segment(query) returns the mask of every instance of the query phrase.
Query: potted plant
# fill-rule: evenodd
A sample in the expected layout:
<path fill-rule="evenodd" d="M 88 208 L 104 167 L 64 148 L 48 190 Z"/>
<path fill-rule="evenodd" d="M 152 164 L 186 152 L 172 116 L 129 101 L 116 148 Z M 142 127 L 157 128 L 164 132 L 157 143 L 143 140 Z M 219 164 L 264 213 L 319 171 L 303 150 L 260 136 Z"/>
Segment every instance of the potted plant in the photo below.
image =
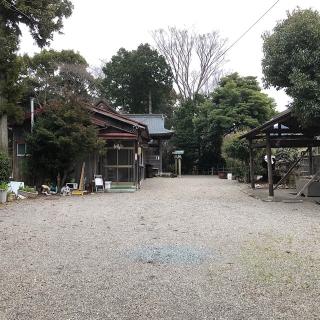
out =
<path fill-rule="evenodd" d="M 7 199 L 8 183 L 4 182 L 1 182 L 0 185 L 0 203 L 5 203 Z"/>
<path fill-rule="evenodd" d="M 18 191 L 18 194 L 23 196 L 27 198 L 35 198 L 38 196 L 38 192 L 35 189 L 35 188 L 27 186 L 23 186 L 25 187 L 20 187 Z"/>

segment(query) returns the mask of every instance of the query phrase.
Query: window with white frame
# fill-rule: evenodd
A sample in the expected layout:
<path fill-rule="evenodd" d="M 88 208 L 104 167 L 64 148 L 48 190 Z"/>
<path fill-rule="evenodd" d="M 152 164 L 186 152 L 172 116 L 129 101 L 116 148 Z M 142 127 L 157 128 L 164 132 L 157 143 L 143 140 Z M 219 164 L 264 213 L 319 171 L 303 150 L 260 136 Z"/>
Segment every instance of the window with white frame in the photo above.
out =
<path fill-rule="evenodd" d="M 27 154 L 27 147 L 26 143 L 17 143 L 17 156 L 26 156 Z"/>

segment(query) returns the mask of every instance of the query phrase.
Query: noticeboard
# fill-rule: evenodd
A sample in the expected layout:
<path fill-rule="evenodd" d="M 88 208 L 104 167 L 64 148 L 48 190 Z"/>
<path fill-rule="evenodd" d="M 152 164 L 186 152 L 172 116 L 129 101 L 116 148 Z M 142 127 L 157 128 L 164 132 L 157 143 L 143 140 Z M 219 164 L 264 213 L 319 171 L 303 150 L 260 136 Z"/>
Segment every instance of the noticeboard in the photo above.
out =
<path fill-rule="evenodd" d="M 184 150 L 177 150 L 171 153 L 174 155 L 183 155 L 184 154 Z"/>

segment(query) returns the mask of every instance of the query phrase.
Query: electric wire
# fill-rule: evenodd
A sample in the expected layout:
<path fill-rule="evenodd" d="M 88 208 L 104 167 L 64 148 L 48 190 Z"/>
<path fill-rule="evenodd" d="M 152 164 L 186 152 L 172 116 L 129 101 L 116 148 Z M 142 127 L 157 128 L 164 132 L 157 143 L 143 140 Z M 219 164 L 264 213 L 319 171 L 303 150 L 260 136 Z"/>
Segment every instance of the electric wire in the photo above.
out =
<path fill-rule="evenodd" d="M 248 29 L 244 32 L 228 47 L 218 58 L 219 59 L 222 57 L 231 49 L 244 37 L 262 20 L 281 0 L 277 0 L 272 6 L 268 8 L 268 10 L 263 13 Z"/>

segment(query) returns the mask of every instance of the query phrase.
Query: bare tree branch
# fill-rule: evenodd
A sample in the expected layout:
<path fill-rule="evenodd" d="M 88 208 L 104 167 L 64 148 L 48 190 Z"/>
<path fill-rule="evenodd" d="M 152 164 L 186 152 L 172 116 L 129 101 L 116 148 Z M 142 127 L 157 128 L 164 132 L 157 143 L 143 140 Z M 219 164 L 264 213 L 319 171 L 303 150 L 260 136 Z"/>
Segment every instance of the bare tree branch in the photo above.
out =
<path fill-rule="evenodd" d="M 182 100 L 190 99 L 194 99 L 197 94 L 201 92 L 207 92 L 212 86 L 218 82 L 222 72 L 222 68 L 225 61 L 224 56 L 226 40 L 221 38 L 218 32 L 214 31 L 206 34 L 197 34 L 191 31 L 178 29 L 174 27 L 169 27 L 167 31 L 163 29 L 155 30 L 152 35 L 158 49 L 170 65 L 174 76 L 174 80 L 180 94 Z"/>

